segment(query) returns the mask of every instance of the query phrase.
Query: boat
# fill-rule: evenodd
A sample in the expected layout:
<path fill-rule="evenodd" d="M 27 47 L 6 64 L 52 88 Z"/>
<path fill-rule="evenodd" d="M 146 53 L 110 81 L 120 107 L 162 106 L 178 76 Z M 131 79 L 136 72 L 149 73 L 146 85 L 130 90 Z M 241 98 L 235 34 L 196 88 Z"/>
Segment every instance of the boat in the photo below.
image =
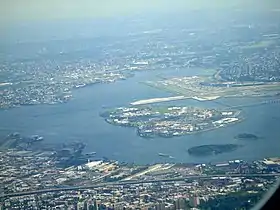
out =
<path fill-rule="evenodd" d="M 91 156 L 96 155 L 96 152 L 89 152 L 91 153 L 86 153 L 87 156 Z"/>
<path fill-rule="evenodd" d="M 158 153 L 159 156 L 164 157 L 171 157 L 167 154 L 161 153 Z"/>

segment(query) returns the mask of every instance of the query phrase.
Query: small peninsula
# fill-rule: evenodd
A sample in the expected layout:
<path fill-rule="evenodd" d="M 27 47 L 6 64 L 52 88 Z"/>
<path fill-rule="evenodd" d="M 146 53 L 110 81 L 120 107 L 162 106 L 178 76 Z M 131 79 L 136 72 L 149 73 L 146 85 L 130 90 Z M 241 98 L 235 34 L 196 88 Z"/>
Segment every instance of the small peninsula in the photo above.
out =
<path fill-rule="evenodd" d="M 241 147 L 241 145 L 233 144 L 212 144 L 210 145 L 204 145 L 192 147 L 188 149 L 188 153 L 191 155 L 196 156 L 207 156 L 214 155 L 231 152 L 234 151 L 240 147 Z"/>

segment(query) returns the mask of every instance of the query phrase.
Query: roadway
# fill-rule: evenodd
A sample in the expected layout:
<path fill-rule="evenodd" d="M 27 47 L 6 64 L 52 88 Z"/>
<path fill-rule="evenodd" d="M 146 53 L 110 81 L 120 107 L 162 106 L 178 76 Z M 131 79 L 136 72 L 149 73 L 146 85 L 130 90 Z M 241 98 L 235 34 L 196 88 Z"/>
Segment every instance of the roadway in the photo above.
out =
<path fill-rule="evenodd" d="M 214 175 L 194 175 L 175 178 L 168 179 L 148 180 L 123 180 L 115 182 L 108 182 L 92 185 L 79 186 L 62 188 L 53 188 L 40 190 L 30 191 L 21 192 L 5 194 L 0 195 L 1 200 L 6 198 L 30 195 L 47 193 L 56 192 L 66 191 L 81 190 L 93 189 L 95 188 L 112 186 L 125 185 L 131 185 L 149 183 L 163 183 L 179 181 L 183 181 L 195 179 L 209 179 L 217 177 L 224 177 L 228 178 L 235 177 L 271 177 L 280 176 L 280 173 L 274 173 L 276 174 L 269 173 L 271 174 L 244 174 Z"/>

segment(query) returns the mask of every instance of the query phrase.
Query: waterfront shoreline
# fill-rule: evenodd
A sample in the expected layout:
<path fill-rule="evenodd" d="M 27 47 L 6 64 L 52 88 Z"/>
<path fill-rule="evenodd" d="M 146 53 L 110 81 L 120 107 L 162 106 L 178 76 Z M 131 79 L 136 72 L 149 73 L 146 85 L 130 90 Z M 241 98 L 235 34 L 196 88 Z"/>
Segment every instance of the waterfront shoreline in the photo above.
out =
<path fill-rule="evenodd" d="M 228 112 L 223 112 L 223 110 L 216 110 L 200 109 L 182 106 L 182 107 L 141 107 L 136 108 L 132 107 L 121 107 L 114 110 L 108 111 L 103 112 L 105 113 L 100 113 L 100 117 L 105 118 L 105 122 L 114 126 L 135 128 L 138 136 L 144 138 L 154 138 L 158 137 L 163 138 L 170 138 L 196 134 L 227 127 L 243 121 L 244 117 L 241 115 L 241 110 L 236 110 Z M 206 124 L 199 118 L 193 118 L 192 122 L 187 123 L 184 121 L 186 117 L 194 116 L 200 112 L 208 112 L 219 117 L 220 118 L 214 119 L 209 118 Z M 170 123 L 171 121 L 175 123 L 177 127 L 173 127 Z M 176 114 L 179 108 L 181 114 Z M 173 115 L 174 118 L 166 116 Z M 173 112 L 173 109 L 177 109 L 177 111 Z"/>
<path fill-rule="evenodd" d="M 143 138 L 145 138 L 149 139 L 157 137 L 166 138 L 166 139 L 179 137 L 191 135 L 195 135 L 208 132 L 214 131 L 219 129 L 226 128 L 232 126 L 233 126 L 242 122 L 246 119 L 244 118 L 240 118 L 239 120 L 232 123 L 228 123 L 226 126 L 223 126 L 215 127 L 203 130 L 196 131 L 192 132 L 187 132 L 186 134 L 175 136 L 177 135 L 173 136 L 166 136 L 166 137 L 159 135 L 157 135 L 153 137 L 150 137 L 140 136 L 137 131 L 137 135 Z M 133 127 L 131 126 L 122 126 L 125 127 Z M 138 130 L 137 127 L 136 129 Z M 113 123 L 112 125 L 114 125 Z"/>

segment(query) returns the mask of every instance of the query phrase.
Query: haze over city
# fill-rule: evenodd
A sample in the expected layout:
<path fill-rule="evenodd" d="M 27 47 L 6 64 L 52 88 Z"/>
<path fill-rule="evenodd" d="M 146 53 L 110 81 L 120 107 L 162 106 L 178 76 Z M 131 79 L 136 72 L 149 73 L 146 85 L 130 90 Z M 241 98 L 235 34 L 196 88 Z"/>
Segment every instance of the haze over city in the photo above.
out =
<path fill-rule="evenodd" d="M 217 0 L 180 0 L 172 1 L 164 0 L 144 1 L 112 0 L 97 1 L 83 0 L 79 1 L 65 0 L 57 1 L 12 0 L 0 2 L 0 165 L 2 172 L 0 176 L 0 209 L 203 209 L 251 209 L 274 184 L 280 175 L 279 129 L 280 111 L 280 61 L 280 1 L 242 0 L 231 1 Z"/>

